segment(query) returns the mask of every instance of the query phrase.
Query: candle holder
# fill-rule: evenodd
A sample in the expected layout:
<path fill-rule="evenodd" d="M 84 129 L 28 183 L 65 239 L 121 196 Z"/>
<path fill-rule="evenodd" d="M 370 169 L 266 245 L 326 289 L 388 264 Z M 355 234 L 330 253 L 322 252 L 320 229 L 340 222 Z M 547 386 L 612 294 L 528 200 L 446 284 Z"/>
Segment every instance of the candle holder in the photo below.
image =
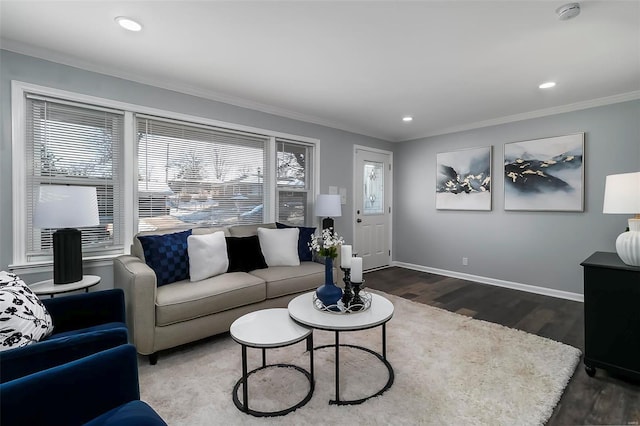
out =
<path fill-rule="evenodd" d="M 351 268 L 341 268 L 344 274 L 343 280 L 344 284 L 344 289 L 342 298 L 342 302 L 345 307 L 349 307 L 353 297 L 353 293 L 350 280 L 350 272 Z"/>
<path fill-rule="evenodd" d="M 353 296 L 351 299 L 349 307 L 351 311 L 359 311 L 365 308 L 365 301 L 361 298 L 360 294 L 361 288 L 364 283 L 364 278 L 362 283 L 351 282 L 351 287 L 353 292 Z"/>

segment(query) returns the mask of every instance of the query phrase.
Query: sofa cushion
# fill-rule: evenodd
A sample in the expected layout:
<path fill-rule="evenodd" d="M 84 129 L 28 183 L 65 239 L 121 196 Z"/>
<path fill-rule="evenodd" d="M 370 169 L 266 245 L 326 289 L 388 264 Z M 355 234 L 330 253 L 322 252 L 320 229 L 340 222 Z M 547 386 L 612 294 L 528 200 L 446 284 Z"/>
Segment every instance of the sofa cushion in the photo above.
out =
<path fill-rule="evenodd" d="M 156 273 L 157 287 L 178 281 L 183 280 L 189 277 L 189 261 L 187 247 L 187 239 L 191 234 L 191 230 L 169 234 L 157 235 L 145 235 L 138 236 L 143 248 L 145 261 L 150 268 Z"/>
<path fill-rule="evenodd" d="M 278 266 L 297 266 L 301 263 L 298 256 L 297 247 L 299 231 L 297 228 L 283 229 L 274 229 L 258 228 L 258 237 L 260 242 L 260 246 L 266 262 L 269 267 Z"/>
<path fill-rule="evenodd" d="M 3 271 L 0 271 L 0 351 L 21 347 L 40 341 L 53 332 L 53 322 L 51 316 L 41 301 L 17 275 Z"/>
<path fill-rule="evenodd" d="M 244 237 L 257 235 L 258 228 L 276 229 L 275 223 L 268 223 L 264 224 L 259 224 L 237 225 L 229 227 L 229 232 L 232 237 Z"/>
<path fill-rule="evenodd" d="M 159 287 L 156 294 L 156 326 L 162 326 L 212 314 L 241 306 L 263 301 L 266 297 L 266 286 L 264 280 L 256 276 L 241 272 L 231 272 L 195 282 L 186 280 Z"/>
<path fill-rule="evenodd" d="M 324 276 L 325 266 L 315 262 L 301 262 L 299 266 L 277 266 L 259 270 L 251 271 L 250 274 L 260 278 L 266 282 L 266 298 L 270 299 L 303 291 L 315 289 L 324 282 Z"/>
<path fill-rule="evenodd" d="M 227 271 L 229 264 L 227 253 L 227 249 L 224 232 L 220 231 L 202 235 L 190 235 L 187 240 L 188 244 L 189 268 L 190 281 L 198 281 L 203 279 L 221 274 Z"/>
<path fill-rule="evenodd" d="M 150 231 L 140 231 L 134 238 L 131 247 L 131 254 L 142 260 L 145 260 L 144 253 L 141 243 L 138 237 L 150 235 L 163 235 L 185 231 L 185 228 L 171 228 L 167 229 L 163 229 Z M 208 234 L 219 231 L 223 231 L 226 237 L 230 235 L 228 227 L 201 227 L 201 228 L 192 228 L 192 235 L 199 235 Z"/>
<path fill-rule="evenodd" d="M 257 269 L 268 268 L 260 247 L 260 243 L 257 235 L 245 237 L 226 237 L 227 251 L 229 262 L 228 272 L 248 272 Z"/>
<path fill-rule="evenodd" d="M 315 233 L 316 229 L 315 227 L 308 227 L 298 226 L 299 231 L 298 244 L 298 256 L 300 261 L 313 261 L 313 253 L 310 248 L 309 245 L 311 238 Z M 294 228 L 294 226 L 290 226 L 282 223 L 276 222 L 277 229 L 290 228 Z"/>

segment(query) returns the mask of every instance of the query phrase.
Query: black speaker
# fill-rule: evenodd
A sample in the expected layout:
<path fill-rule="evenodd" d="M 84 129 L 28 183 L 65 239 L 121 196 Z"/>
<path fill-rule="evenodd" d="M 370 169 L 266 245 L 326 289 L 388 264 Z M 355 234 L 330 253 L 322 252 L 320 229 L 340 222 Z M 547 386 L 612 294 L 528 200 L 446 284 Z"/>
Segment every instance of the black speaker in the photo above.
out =
<path fill-rule="evenodd" d="M 81 281 L 83 277 L 82 260 L 82 253 L 81 230 L 70 228 L 56 230 L 53 235 L 54 284 L 63 284 Z"/>

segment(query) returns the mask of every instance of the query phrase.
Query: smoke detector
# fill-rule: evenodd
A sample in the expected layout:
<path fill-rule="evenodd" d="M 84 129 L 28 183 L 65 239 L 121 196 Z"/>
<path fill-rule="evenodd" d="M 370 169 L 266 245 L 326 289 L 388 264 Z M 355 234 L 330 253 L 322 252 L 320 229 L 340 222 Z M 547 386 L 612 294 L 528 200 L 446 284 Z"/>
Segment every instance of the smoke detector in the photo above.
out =
<path fill-rule="evenodd" d="M 568 20 L 573 18 L 580 14 L 580 3 L 568 3 L 556 9 L 556 13 L 560 20 Z"/>

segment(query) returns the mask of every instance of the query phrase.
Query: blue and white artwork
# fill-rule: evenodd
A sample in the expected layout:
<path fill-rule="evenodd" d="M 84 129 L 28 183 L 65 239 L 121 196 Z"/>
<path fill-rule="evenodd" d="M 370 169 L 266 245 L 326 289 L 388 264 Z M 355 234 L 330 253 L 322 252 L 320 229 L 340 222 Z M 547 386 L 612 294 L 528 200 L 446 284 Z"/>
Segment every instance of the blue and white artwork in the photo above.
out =
<path fill-rule="evenodd" d="M 583 211 L 584 175 L 584 133 L 504 144 L 504 170 L 505 186 L 504 206 L 505 210 L 550 211 Z"/>
<path fill-rule="evenodd" d="M 436 209 L 451 210 L 491 210 L 491 146 L 437 154 L 436 203 Z"/>

